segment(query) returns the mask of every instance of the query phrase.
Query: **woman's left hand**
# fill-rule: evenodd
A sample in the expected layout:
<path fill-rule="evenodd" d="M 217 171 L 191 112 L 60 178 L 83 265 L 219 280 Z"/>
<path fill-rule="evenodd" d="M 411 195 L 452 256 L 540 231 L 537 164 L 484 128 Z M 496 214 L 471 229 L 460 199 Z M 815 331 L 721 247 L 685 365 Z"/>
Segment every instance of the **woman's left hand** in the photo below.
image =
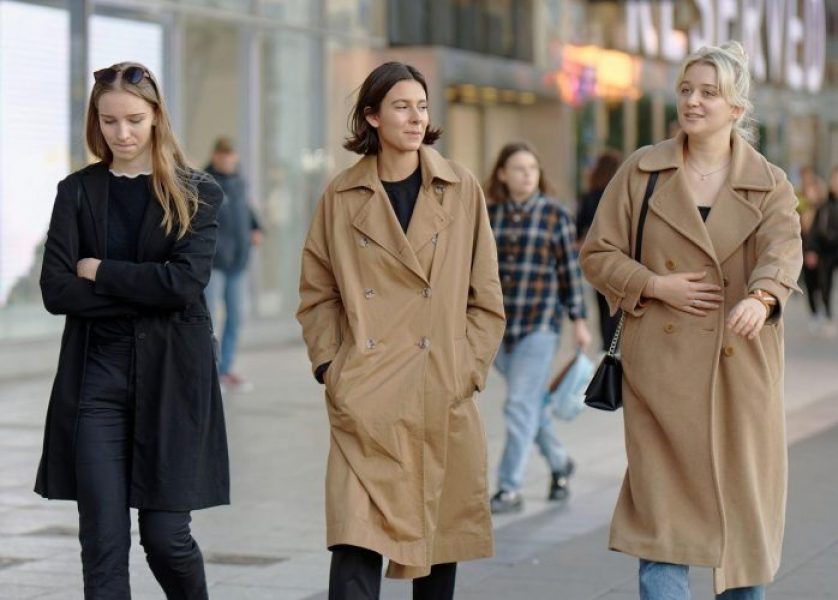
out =
<path fill-rule="evenodd" d="M 91 281 L 95 281 L 98 268 L 101 262 L 101 259 L 91 258 L 85 258 L 77 261 L 77 276 Z"/>
<path fill-rule="evenodd" d="M 573 323 L 573 332 L 575 347 L 583 350 L 589 346 L 592 340 L 592 337 L 587 327 L 586 320 L 584 319 L 576 319 Z"/>
<path fill-rule="evenodd" d="M 732 333 L 745 337 L 750 340 L 754 339 L 759 333 L 764 325 L 767 318 L 767 313 L 765 305 L 755 298 L 745 298 L 735 305 L 728 315 L 726 324 Z"/>

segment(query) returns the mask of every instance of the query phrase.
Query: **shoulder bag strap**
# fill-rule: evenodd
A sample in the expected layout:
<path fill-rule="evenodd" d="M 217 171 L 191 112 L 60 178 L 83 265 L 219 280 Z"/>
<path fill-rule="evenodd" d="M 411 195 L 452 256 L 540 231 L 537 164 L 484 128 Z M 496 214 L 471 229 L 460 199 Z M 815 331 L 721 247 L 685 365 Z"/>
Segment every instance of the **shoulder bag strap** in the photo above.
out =
<path fill-rule="evenodd" d="M 659 172 L 650 173 L 642 203 L 635 239 L 634 259 L 640 263 L 644 227 L 647 214 L 649 201 L 655 187 Z M 616 352 L 620 339 L 625 317 L 625 313 L 621 312 L 620 319 L 607 353 L 609 355 L 614 356 Z"/>
<path fill-rule="evenodd" d="M 654 190 L 659 172 L 652 172 L 649 176 L 642 204 L 637 227 L 637 231 L 635 244 L 634 259 L 639 263 L 641 259 L 641 255 L 643 235 L 646 217 L 647 216 L 649 200 Z"/>

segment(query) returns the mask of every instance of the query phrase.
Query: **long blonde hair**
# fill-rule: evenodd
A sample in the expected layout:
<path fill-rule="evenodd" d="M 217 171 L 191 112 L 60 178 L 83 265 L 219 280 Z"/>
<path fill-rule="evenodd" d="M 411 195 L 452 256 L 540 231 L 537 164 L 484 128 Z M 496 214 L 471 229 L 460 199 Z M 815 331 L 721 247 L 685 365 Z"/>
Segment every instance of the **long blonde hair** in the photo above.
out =
<path fill-rule="evenodd" d="M 154 117 L 151 136 L 152 174 L 151 178 L 154 195 L 163 210 L 162 226 L 169 235 L 175 228 L 179 239 L 189 231 L 192 219 L 197 211 L 199 202 L 196 189 L 190 185 L 191 170 L 174 135 L 159 85 L 151 72 L 142 64 L 131 62 L 120 62 L 109 67 L 118 73 L 111 82 L 96 81 L 91 91 L 86 120 L 86 141 L 91 153 L 109 165 L 113 162 L 113 155 L 100 129 L 98 105 L 100 98 L 107 92 L 121 90 L 142 98 L 152 106 Z M 125 68 L 136 67 L 144 70 L 146 75 L 136 84 L 122 78 Z"/>
<path fill-rule="evenodd" d="M 734 41 L 729 41 L 718 47 L 712 46 L 703 47 L 686 57 L 682 63 L 676 81 L 676 89 L 680 87 L 687 69 L 695 63 L 712 65 L 716 70 L 719 93 L 731 106 L 742 108 L 744 112 L 734 121 L 733 129 L 744 139 L 753 145 L 757 141 L 756 120 L 752 117 L 753 105 L 749 97 L 750 91 L 751 77 L 748 67 L 748 57 L 741 43 Z"/>

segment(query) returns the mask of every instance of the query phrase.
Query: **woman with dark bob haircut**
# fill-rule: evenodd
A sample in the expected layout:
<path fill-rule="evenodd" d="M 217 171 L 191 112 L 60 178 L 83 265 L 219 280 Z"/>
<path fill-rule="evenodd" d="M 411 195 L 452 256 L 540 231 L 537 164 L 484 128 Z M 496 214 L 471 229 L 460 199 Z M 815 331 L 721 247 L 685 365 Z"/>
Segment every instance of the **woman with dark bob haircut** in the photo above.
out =
<path fill-rule="evenodd" d="M 491 556 L 493 545 L 486 481 L 486 447 L 483 427 L 474 396 L 482 389 L 505 325 L 495 246 L 480 185 L 470 172 L 428 147 L 441 135 L 429 123 L 427 85 L 422 74 L 409 65 L 393 62 L 380 65 L 364 81 L 350 119 L 352 134 L 344 146 L 364 157 L 332 180 L 319 203 L 303 250 L 298 314 L 316 380 L 324 385 L 332 436 L 326 483 L 327 543 L 332 553 L 329 599 L 371 599 L 379 597 L 383 556 L 389 558 L 388 577 L 413 579 L 413 598 L 441 600 L 453 597 L 457 562 Z"/>

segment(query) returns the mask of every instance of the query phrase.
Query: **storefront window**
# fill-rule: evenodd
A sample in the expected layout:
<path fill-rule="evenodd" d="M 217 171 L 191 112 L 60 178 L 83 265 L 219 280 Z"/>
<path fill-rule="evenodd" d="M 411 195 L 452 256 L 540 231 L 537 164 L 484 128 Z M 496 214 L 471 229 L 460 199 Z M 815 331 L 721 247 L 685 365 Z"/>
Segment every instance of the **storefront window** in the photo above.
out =
<path fill-rule="evenodd" d="M 0 4 L 0 339 L 38 335 L 57 330 L 61 320 L 49 318 L 42 307 L 38 282 L 44 238 L 53 204 L 57 182 L 66 176 L 69 169 L 69 70 L 66 50 L 69 46 L 69 14 L 66 10 L 4 0 Z"/>
<path fill-rule="evenodd" d="M 262 100 L 263 144 L 262 151 L 263 197 L 260 204 L 266 235 L 259 255 L 266 257 L 259 266 L 260 293 L 259 308 L 262 314 L 290 313 L 296 307 L 300 252 L 316 202 L 324 187 L 332 162 L 324 148 L 325 119 L 324 115 L 322 42 L 317 37 L 296 33 L 279 33 L 265 38 L 262 59 Z"/>

